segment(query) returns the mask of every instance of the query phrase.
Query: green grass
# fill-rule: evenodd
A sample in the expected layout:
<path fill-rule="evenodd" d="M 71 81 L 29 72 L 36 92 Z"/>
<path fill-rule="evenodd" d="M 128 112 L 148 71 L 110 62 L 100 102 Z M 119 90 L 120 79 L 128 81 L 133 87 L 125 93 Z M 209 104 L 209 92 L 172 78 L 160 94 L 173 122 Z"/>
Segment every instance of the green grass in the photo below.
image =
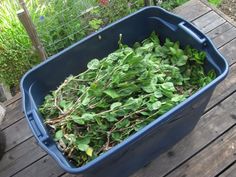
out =
<path fill-rule="evenodd" d="M 210 3 L 216 6 L 219 6 L 221 4 L 222 0 L 208 0 L 209 2 Z"/>

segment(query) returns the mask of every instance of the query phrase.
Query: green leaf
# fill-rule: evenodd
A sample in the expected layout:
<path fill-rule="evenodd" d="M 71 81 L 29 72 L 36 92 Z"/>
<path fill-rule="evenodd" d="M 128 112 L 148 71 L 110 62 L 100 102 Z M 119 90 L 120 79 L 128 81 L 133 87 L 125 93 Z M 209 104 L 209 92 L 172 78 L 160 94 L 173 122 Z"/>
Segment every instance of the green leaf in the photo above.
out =
<path fill-rule="evenodd" d="M 124 71 L 128 71 L 129 67 L 129 64 L 126 64 L 124 65 L 120 68 Z"/>
<path fill-rule="evenodd" d="M 215 79 L 216 78 L 216 74 L 214 70 L 210 70 L 207 75 L 210 79 L 211 80 Z"/>
<path fill-rule="evenodd" d="M 176 90 L 173 83 L 171 82 L 168 82 L 161 84 L 161 88 L 164 90 L 166 90 L 172 92 L 176 91 Z"/>
<path fill-rule="evenodd" d="M 161 91 L 159 90 L 158 90 L 154 92 L 154 95 L 156 98 L 160 98 L 164 96 L 163 95 Z"/>
<path fill-rule="evenodd" d="M 84 125 L 85 123 L 85 121 L 80 117 L 76 115 L 71 115 L 72 120 L 76 123 L 80 125 Z"/>
<path fill-rule="evenodd" d="M 72 134 L 67 134 L 69 135 L 65 135 L 66 139 L 67 139 L 71 142 L 69 143 L 75 143 L 76 141 L 76 135 Z"/>
<path fill-rule="evenodd" d="M 89 24 L 91 27 L 92 28 L 96 30 L 98 30 L 101 26 L 103 23 L 104 22 L 100 19 L 92 19 L 94 20 L 90 20 L 89 23 Z"/>
<path fill-rule="evenodd" d="M 85 137 L 83 138 L 77 138 L 76 142 L 77 146 L 79 144 L 84 144 L 88 145 L 90 142 L 90 137 Z"/>
<path fill-rule="evenodd" d="M 115 99 L 115 98 L 119 98 L 119 94 L 114 90 L 110 89 L 106 90 L 103 92 L 112 98 Z"/>
<path fill-rule="evenodd" d="M 108 122 L 113 122 L 117 121 L 116 115 L 108 114 L 105 115 L 106 120 L 110 121 Z"/>
<path fill-rule="evenodd" d="M 134 111 L 138 109 L 138 107 L 139 109 L 143 101 L 143 98 L 142 97 L 136 98 L 135 99 L 131 97 L 126 101 L 124 107 L 125 105 L 125 109 L 130 109 Z"/>
<path fill-rule="evenodd" d="M 85 113 L 80 117 L 84 120 L 89 120 L 87 121 L 92 120 L 93 120 L 94 116 L 94 114 L 90 113 Z"/>
<path fill-rule="evenodd" d="M 158 101 L 152 104 L 153 111 L 154 110 L 158 110 L 160 108 L 162 103 L 159 101 Z"/>
<path fill-rule="evenodd" d="M 60 104 L 60 108 L 61 106 L 64 110 L 66 108 L 66 104 L 67 105 L 65 100 L 61 100 L 63 101 L 60 101 L 59 106 Z"/>
<path fill-rule="evenodd" d="M 184 101 L 185 100 L 185 96 L 183 95 L 174 95 L 172 99 L 171 97 L 171 101 L 179 103 L 180 102 Z"/>
<path fill-rule="evenodd" d="M 162 103 L 162 104 L 158 112 L 160 113 L 158 114 L 163 114 L 170 110 L 175 104 L 171 101 L 169 101 Z"/>
<path fill-rule="evenodd" d="M 86 151 L 89 147 L 89 145 L 85 144 L 78 144 L 77 146 L 80 151 Z"/>
<path fill-rule="evenodd" d="M 112 139 L 116 141 L 121 141 L 121 137 L 122 137 L 120 133 L 118 132 L 114 132 L 110 135 L 112 135 Z"/>
<path fill-rule="evenodd" d="M 186 65 L 188 58 L 186 55 L 181 55 L 178 59 L 176 63 L 177 66 L 182 66 Z"/>
<path fill-rule="evenodd" d="M 156 45 L 158 45 L 160 42 L 158 37 L 154 31 L 151 33 L 151 34 L 150 38 L 152 42 Z"/>
<path fill-rule="evenodd" d="M 154 84 L 150 84 L 148 85 L 142 87 L 142 88 L 145 92 L 150 93 L 154 92 L 156 90 L 156 86 Z"/>
<path fill-rule="evenodd" d="M 62 130 L 58 130 L 55 134 L 55 138 L 56 140 L 60 140 L 63 136 L 63 131 Z"/>
<path fill-rule="evenodd" d="M 94 59 L 90 61 L 87 65 L 88 69 L 93 70 L 94 70 L 98 69 L 100 65 L 100 61 L 98 59 Z"/>
<path fill-rule="evenodd" d="M 113 110 L 116 108 L 121 106 L 123 104 L 120 102 L 115 102 L 111 104 L 110 109 Z"/>
<path fill-rule="evenodd" d="M 86 94 L 82 102 L 83 105 L 86 106 L 89 104 L 90 100 L 90 98 L 88 94 Z"/>
<path fill-rule="evenodd" d="M 103 124 L 100 119 L 100 117 L 95 117 L 95 119 L 97 123 L 99 126 L 103 126 Z"/>
<path fill-rule="evenodd" d="M 128 119 L 124 119 L 124 120 L 116 124 L 116 127 L 119 128 L 124 128 L 129 126 L 130 125 L 130 121 Z"/>

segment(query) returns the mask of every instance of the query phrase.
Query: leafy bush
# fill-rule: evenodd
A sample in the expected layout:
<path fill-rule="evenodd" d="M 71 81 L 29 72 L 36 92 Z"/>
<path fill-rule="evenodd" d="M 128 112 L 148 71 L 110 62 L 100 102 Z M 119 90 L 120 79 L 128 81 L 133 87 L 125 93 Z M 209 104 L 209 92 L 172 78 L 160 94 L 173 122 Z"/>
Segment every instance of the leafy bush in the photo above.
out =
<path fill-rule="evenodd" d="M 107 4 L 101 4 L 100 0 L 67 1 L 61 0 L 42 1 L 38 0 L 26 0 L 27 6 L 41 40 L 45 48 L 48 55 L 50 56 L 58 52 L 91 33 L 97 30 L 103 26 L 111 22 L 128 14 L 138 8 L 142 6 L 142 0 L 131 0 L 129 4 L 127 0 L 120 0 L 118 1 L 112 0 Z M 25 72 L 33 66 L 40 62 L 40 61 L 23 27 L 20 23 L 15 13 L 20 9 L 18 2 L 17 1 L 5 0 L 0 2 L 1 11 L 0 12 L 0 82 L 4 82 L 11 87 L 18 87 L 19 83 L 19 80 Z M 128 5 L 137 2 L 131 6 L 132 8 Z"/>
<path fill-rule="evenodd" d="M 40 38 L 47 52 L 48 56 L 55 54 L 91 33 L 108 24 L 144 6 L 144 0 L 85 0 L 81 1 L 75 0 L 66 1 L 62 0 L 25 0 L 31 16 L 35 25 Z M 1 11 L 0 12 L 0 82 L 4 82 L 11 87 L 19 86 L 19 80 L 25 72 L 40 61 L 23 27 L 20 23 L 16 15 L 17 10 L 20 8 L 17 1 L 4 0 L 0 2 Z M 180 0 L 176 1 L 168 0 L 161 2 L 161 6 L 167 9 L 171 9 L 188 0 Z"/>
<path fill-rule="evenodd" d="M 69 46 L 89 34 L 95 31 L 109 23 L 113 22 L 118 19 L 125 16 L 143 6 L 143 0 L 130 0 L 130 2 L 127 0 L 115 0 L 105 1 L 97 0 L 75 1 L 70 1 L 54 0 L 52 1 L 45 1 L 45 3 L 40 5 L 40 12 L 39 10 L 35 12 L 33 10 L 31 13 L 33 17 L 35 25 L 36 25 L 41 39 L 44 45 L 49 56 L 54 54 Z M 41 7 L 45 7 L 44 11 Z"/>
<path fill-rule="evenodd" d="M 33 66 L 39 62 L 39 59 L 34 50 L 31 46 L 31 43 L 23 27 L 20 23 L 16 15 L 17 10 L 19 9 L 16 1 L 6 0 L 0 2 L 0 10 L 1 8 L 0 15 L 0 82 L 3 82 L 11 87 L 18 86 L 19 80 L 26 71 Z"/>
<path fill-rule="evenodd" d="M 81 166 L 108 150 L 160 116 L 210 82 L 216 77 L 214 71 L 210 71 L 205 75 L 203 66 L 205 58 L 205 54 L 187 46 L 184 50 L 180 48 L 179 42 L 173 43 L 168 38 L 162 46 L 159 41 L 158 37 L 153 32 L 152 35 L 141 43 L 135 43 L 133 48 L 123 45 L 119 42 L 119 49 L 101 60 L 95 59 L 91 60 L 87 65 L 88 69 L 84 72 L 76 76 L 70 76 L 55 90 L 44 98 L 45 100 L 40 110 L 58 145 L 75 165 Z"/>

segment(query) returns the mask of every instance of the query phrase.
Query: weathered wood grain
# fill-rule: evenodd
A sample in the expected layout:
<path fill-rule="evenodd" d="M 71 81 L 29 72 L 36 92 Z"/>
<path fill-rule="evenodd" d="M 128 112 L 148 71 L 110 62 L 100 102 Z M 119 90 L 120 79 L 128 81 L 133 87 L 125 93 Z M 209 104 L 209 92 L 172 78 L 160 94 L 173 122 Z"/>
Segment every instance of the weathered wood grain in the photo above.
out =
<path fill-rule="evenodd" d="M 6 137 L 6 147 L 5 152 L 16 146 L 27 139 L 32 136 L 32 134 L 30 129 L 27 123 L 26 119 L 21 119 L 21 120 L 7 128 L 3 130 L 4 133 Z"/>
<path fill-rule="evenodd" d="M 204 33 L 206 33 L 212 30 L 218 26 L 224 23 L 225 21 L 225 19 L 221 18 L 218 14 L 213 11 L 210 11 L 210 12 L 199 18 L 193 21 L 193 24 L 200 28 L 200 30 Z"/>
<path fill-rule="evenodd" d="M 201 2 L 197 0 L 193 0 L 189 1 L 181 6 L 177 7 L 174 11 L 174 13 L 175 13 L 181 16 L 187 20 L 191 21 L 196 19 L 201 16 L 210 11 L 211 9 Z"/>
<path fill-rule="evenodd" d="M 4 154 L 3 158 L 0 162 L 0 175 L 1 177 L 5 177 L 10 176 L 29 165 L 46 154 L 38 145 L 34 137 L 32 137 L 9 151 L 5 154 Z"/>
<path fill-rule="evenodd" d="M 218 176 L 221 177 L 236 177 L 236 160 L 228 169 Z M 234 155 L 236 155 L 235 153 Z"/>
<path fill-rule="evenodd" d="M 214 38 L 214 44 L 218 46 L 219 47 L 223 46 L 225 44 L 224 41 L 229 41 L 235 38 L 236 38 L 236 28 L 232 28 L 230 29 L 227 31 L 226 31 L 220 35 L 218 35 L 218 36 Z"/>
<path fill-rule="evenodd" d="M 4 104 L 6 107 L 12 104 L 16 101 L 20 99 L 21 99 L 21 93 L 17 93 L 13 98 L 4 102 Z"/>
<path fill-rule="evenodd" d="M 236 94 L 233 95 L 225 100 L 220 104 L 216 106 L 204 115 L 203 115 L 198 123 L 192 132 L 183 139 L 169 150 L 168 152 L 163 154 L 146 167 L 140 170 L 135 174 L 131 177 L 159 177 L 164 176 L 174 169 L 178 167 L 178 165 L 182 163 L 190 157 L 206 146 L 208 143 L 213 141 L 219 136 L 233 125 L 236 124 L 235 115 L 231 111 L 235 109 L 236 103 Z"/>
<path fill-rule="evenodd" d="M 56 177 L 61 175 L 62 173 L 63 175 L 63 171 L 62 169 L 58 167 L 54 160 L 48 156 L 46 156 L 44 157 L 36 162 L 35 161 L 35 166 L 30 166 L 24 169 L 18 173 L 12 176 L 13 177 Z"/>
<path fill-rule="evenodd" d="M 15 101 L 11 104 L 6 107 L 6 114 L 2 123 L 0 126 L 1 129 L 4 129 L 9 126 L 16 122 L 24 117 L 24 115 L 22 111 L 22 103 L 21 99 L 19 99 Z"/>
<path fill-rule="evenodd" d="M 236 60 L 236 39 L 233 40 L 225 45 L 221 48 L 220 47 L 220 51 L 228 60 L 229 64 L 231 64 L 235 62 Z"/>
<path fill-rule="evenodd" d="M 218 103 L 229 95 L 233 93 L 236 89 L 236 64 L 233 64 L 230 68 L 228 76 L 217 86 L 207 106 L 207 109 L 209 109 L 216 105 Z"/>
<path fill-rule="evenodd" d="M 216 176 L 225 167 L 229 165 L 236 160 L 236 126 L 235 126 L 229 130 L 230 131 L 224 134 L 224 135 L 220 137 L 214 142 L 202 151 L 196 155 L 170 174 L 166 177 L 186 176 L 184 177 L 209 177 Z M 230 114 L 221 115 L 226 119 L 232 119 L 231 115 Z M 234 106 L 236 106 L 236 102 L 234 102 Z M 236 120 L 234 120 L 235 122 L 236 124 Z"/>
<path fill-rule="evenodd" d="M 207 34 L 208 37 L 212 39 L 213 39 L 222 34 L 223 33 L 224 33 L 230 29 L 234 27 L 230 24 L 231 23 L 226 22 L 224 23 L 208 33 Z"/>

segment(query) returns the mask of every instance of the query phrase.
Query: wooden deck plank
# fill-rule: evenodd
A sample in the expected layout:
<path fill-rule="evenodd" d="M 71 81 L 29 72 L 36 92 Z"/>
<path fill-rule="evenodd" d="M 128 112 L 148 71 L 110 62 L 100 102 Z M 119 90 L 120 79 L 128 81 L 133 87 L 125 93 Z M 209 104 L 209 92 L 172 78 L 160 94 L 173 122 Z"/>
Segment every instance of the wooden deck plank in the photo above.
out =
<path fill-rule="evenodd" d="M 13 98 L 4 102 L 4 104 L 6 107 L 12 104 L 16 101 L 22 98 L 20 97 L 22 96 L 21 93 L 17 93 Z"/>
<path fill-rule="evenodd" d="M 221 177 L 236 177 L 236 160 L 228 169 L 218 176 Z M 236 156 L 236 152 L 234 155 Z"/>
<path fill-rule="evenodd" d="M 1 125 L 0 126 L 1 129 L 4 129 L 12 124 L 16 122 L 24 117 L 24 115 L 22 111 L 22 103 L 21 99 L 19 99 L 15 101 L 11 104 L 6 107 L 6 114 L 4 119 Z"/>
<path fill-rule="evenodd" d="M 222 34 L 217 36 L 217 37 L 214 38 L 214 44 L 220 47 L 224 45 L 225 43 L 222 41 L 230 41 L 235 38 L 236 38 L 236 28 L 232 28 Z"/>
<path fill-rule="evenodd" d="M 207 106 L 207 109 L 209 109 L 216 105 L 217 104 L 222 100 L 227 97 L 227 96 L 232 94 L 236 89 L 236 64 L 233 64 L 230 68 L 228 76 L 217 86 Z"/>
<path fill-rule="evenodd" d="M 27 123 L 26 119 L 21 119 L 21 120 L 9 127 L 3 130 L 4 135 L 5 133 L 6 139 L 6 147 L 5 151 L 7 151 L 12 148 L 19 144 L 27 139 L 32 136 L 32 133 Z"/>
<path fill-rule="evenodd" d="M 212 30 L 218 26 L 224 23 L 226 20 L 222 18 L 216 13 L 214 11 L 210 11 L 210 12 L 203 16 L 193 21 L 193 24 L 200 28 L 200 30 L 204 33 L 206 33 Z"/>
<path fill-rule="evenodd" d="M 18 173 L 12 176 L 15 177 L 50 177 L 56 177 L 62 174 L 63 174 L 64 171 L 60 168 L 57 165 L 53 159 L 48 156 L 46 156 L 39 160 L 40 161 L 35 162 L 35 165 L 33 169 L 31 166 L 30 166 L 26 168 Z"/>
<path fill-rule="evenodd" d="M 232 41 L 228 43 L 224 46 L 221 48 L 220 47 L 220 52 L 227 58 L 230 65 L 236 61 L 236 51 L 235 53 L 236 49 L 236 39 L 232 40 Z"/>
<path fill-rule="evenodd" d="M 232 127 L 229 131 L 219 138 L 205 149 L 196 155 L 170 174 L 166 177 L 186 176 L 184 177 L 212 177 L 218 175 L 224 167 L 229 165 L 236 160 L 236 126 Z M 229 114 L 225 115 L 221 115 L 225 118 L 229 119 L 231 118 Z M 234 102 L 234 106 L 236 106 L 236 102 Z M 236 124 L 236 120 L 234 120 L 235 122 L 235 126 Z M 233 110 L 229 110 L 232 111 L 233 113 Z"/>
<path fill-rule="evenodd" d="M 213 39 L 220 35 L 222 35 L 222 33 L 224 33 L 230 29 L 234 27 L 230 24 L 231 23 L 226 22 L 216 28 L 212 31 L 211 31 L 206 35 L 210 38 Z"/>
<path fill-rule="evenodd" d="M 46 154 L 38 145 L 34 137 L 31 138 L 27 140 L 23 143 L 17 146 L 11 150 L 6 153 L 3 158 L 0 162 L 0 175 L 1 177 L 5 177 L 10 176 L 16 173 L 20 170 L 24 168 L 34 162 L 41 157 Z"/>
<path fill-rule="evenodd" d="M 206 146 L 210 142 L 214 140 L 233 125 L 236 124 L 236 121 L 231 114 L 230 110 L 234 110 L 236 105 L 236 93 L 234 95 L 228 98 L 205 114 L 200 120 L 192 132 L 174 146 L 167 152 L 163 154 L 158 158 L 154 160 L 151 164 L 144 168 L 140 170 L 134 175 L 131 177 L 147 177 L 154 176 L 154 174 L 158 174 L 158 176 L 164 176 L 174 169 L 180 164 L 187 160 L 190 157 Z"/>
<path fill-rule="evenodd" d="M 190 21 L 194 20 L 203 15 L 211 10 L 211 9 L 204 4 L 200 1 L 196 0 L 191 0 L 193 1 L 189 1 L 181 6 L 178 7 L 173 11 L 177 14 L 181 16 L 185 19 L 189 21 Z"/>

